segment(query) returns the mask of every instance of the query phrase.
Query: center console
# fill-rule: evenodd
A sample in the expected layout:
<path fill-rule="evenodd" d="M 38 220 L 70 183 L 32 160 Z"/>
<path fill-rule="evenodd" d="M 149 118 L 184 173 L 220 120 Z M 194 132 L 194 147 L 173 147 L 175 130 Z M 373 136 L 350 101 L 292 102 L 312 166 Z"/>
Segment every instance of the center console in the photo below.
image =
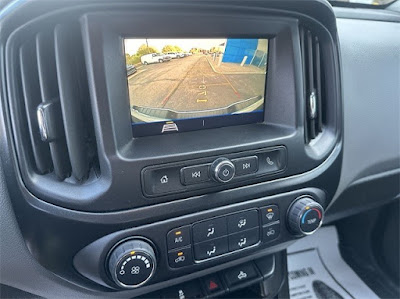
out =
<path fill-rule="evenodd" d="M 153 223 L 143 226 L 113 233 L 100 239 L 81 250 L 74 259 L 74 265 L 79 272 L 106 286 L 116 286 L 124 288 L 137 288 L 145 284 L 160 282 L 190 273 L 209 273 L 210 267 L 226 262 L 233 261 L 239 257 L 250 256 L 267 250 L 274 246 L 314 232 L 322 223 L 324 211 L 322 205 L 326 205 L 326 196 L 323 191 L 313 188 L 310 188 L 280 195 L 257 199 L 244 203 L 183 216 L 168 220 Z"/>
<path fill-rule="evenodd" d="M 282 1 L 245 2 L 216 1 L 200 4 L 191 1 L 175 2 L 152 1 L 148 2 L 117 1 L 112 3 L 84 1 L 68 6 L 60 5 L 50 13 L 34 17 L 28 26 L 5 27 L 13 32 L 7 43 L 7 114 L 10 161 L 16 172 L 7 174 L 9 183 L 15 186 L 15 210 L 22 215 L 18 220 L 27 244 L 32 254 L 43 266 L 70 282 L 115 296 L 188 297 L 216 296 L 258 283 L 264 296 L 276 296 L 285 286 L 286 263 L 285 249 L 297 239 L 316 231 L 323 223 L 324 212 L 338 187 L 341 161 L 341 91 L 335 18 L 330 6 L 323 1 Z M 266 294 L 266 285 L 272 293 Z"/>

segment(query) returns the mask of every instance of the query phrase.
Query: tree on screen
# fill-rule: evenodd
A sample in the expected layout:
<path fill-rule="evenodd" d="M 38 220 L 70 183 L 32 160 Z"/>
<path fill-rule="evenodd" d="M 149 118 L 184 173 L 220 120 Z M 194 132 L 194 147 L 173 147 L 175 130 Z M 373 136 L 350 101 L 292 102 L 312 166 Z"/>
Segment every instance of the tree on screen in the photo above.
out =
<path fill-rule="evenodd" d="M 177 52 L 176 47 L 172 45 L 167 45 L 163 47 L 162 50 L 163 53 L 172 52 Z"/>
<path fill-rule="evenodd" d="M 147 46 L 146 44 L 142 44 L 138 49 L 136 55 L 140 57 L 144 55 L 153 53 L 157 53 L 159 52 L 157 48 L 152 46 Z"/>
<path fill-rule="evenodd" d="M 125 54 L 126 60 L 126 64 L 129 65 L 134 65 L 140 62 L 140 56 L 134 55 Z"/>

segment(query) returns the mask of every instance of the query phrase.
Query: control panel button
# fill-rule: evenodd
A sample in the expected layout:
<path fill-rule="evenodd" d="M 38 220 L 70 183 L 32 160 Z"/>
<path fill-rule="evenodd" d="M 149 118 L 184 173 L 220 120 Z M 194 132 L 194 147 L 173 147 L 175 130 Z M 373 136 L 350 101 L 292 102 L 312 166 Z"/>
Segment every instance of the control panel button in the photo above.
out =
<path fill-rule="evenodd" d="M 233 163 L 228 159 L 224 158 L 219 158 L 213 162 L 211 166 L 210 171 L 213 177 L 217 182 L 226 183 L 230 181 L 234 178 L 235 174 L 235 167 Z"/>
<path fill-rule="evenodd" d="M 305 212 L 302 217 L 300 226 L 303 232 L 312 232 L 319 228 L 321 222 L 322 216 L 322 211 L 316 208 L 311 208 Z"/>
<path fill-rule="evenodd" d="M 258 160 L 257 156 L 253 156 L 251 157 L 247 157 L 233 160 L 235 167 L 236 174 L 237 176 L 251 174 L 257 172 L 258 168 Z"/>
<path fill-rule="evenodd" d="M 195 184 L 208 181 L 210 180 L 209 173 L 209 165 L 195 165 L 197 166 L 193 166 L 182 168 L 181 171 L 182 180 L 185 185 Z"/>
<path fill-rule="evenodd" d="M 163 290 L 162 298 L 175 298 L 179 299 L 192 298 L 204 298 L 204 296 L 200 283 L 196 280 L 191 280 L 193 281 L 186 282 L 169 288 L 164 291 Z"/>
<path fill-rule="evenodd" d="M 109 271 L 115 283 L 119 286 L 125 288 L 136 288 L 146 283 L 154 274 L 156 267 L 156 258 L 155 253 L 151 245 L 143 240 L 138 239 L 127 241 L 119 245 L 111 252 L 108 264 Z"/>
<path fill-rule="evenodd" d="M 232 215 L 228 216 L 228 232 L 229 234 L 243 231 L 251 228 L 256 227 L 259 225 L 259 221 L 258 212 L 257 210 L 250 210 L 252 211 L 248 211 L 236 213 Z"/>
<path fill-rule="evenodd" d="M 146 194 L 151 195 L 155 195 L 162 194 L 171 193 L 179 191 L 184 190 L 185 187 L 181 184 L 180 177 L 180 168 L 174 167 L 173 168 L 151 169 L 146 169 L 143 174 L 144 186 L 144 190 Z"/>
<path fill-rule="evenodd" d="M 193 225 L 193 237 L 194 243 L 197 243 L 227 235 L 227 224 L 226 217 L 218 217 L 220 218 L 215 218 L 210 220 L 197 223 Z"/>
<path fill-rule="evenodd" d="M 269 242 L 274 240 L 278 238 L 280 233 L 280 223 L 276 223 L 268 226 L 264 226 L 262 230 L 263 236 L 263 241 L 265 242 Z"/>
<path fill-rule="evenodd" d="M 286 151 L 283 147 L 282 149 L 273 150 L 271 151 L 265 152 L 258 154 L 259 160 L 259 172 L 265 174 L 276 172 L 286 168 Z"/>
<path fill-rule="evenodd" d="M 193 261 L 192 254 L 192 250 L 190 246 L 188 247 L 182 248 L 178 250 L 170 251 L 169 250 L 168 255 L 169 265 L 173 268 L 177 268 L 189 265 L 191 265 Z"/>
<path fill-rule="evenodd" d="M 202 282 L 205 289 L 208 295 L 210 295 L 217 296 L 217 295 L 225 292 L 225 290 L 219 277 L 217 274 L 215 274 L 202 278 Z"/>
<path fill-rule="evenodd" d="M 246 231 L 237 233 L 235 234 L 229 235 L 228 240 L 229 238 L 229 251 L 233 251 L 245 248 L 253 245 L 259 242 L 260 237 L 259 232 L 259 228 L 257 227 Z"/>
<path fill-rule="evenodd" d="M 228 238 L 229 237 L 225 236 L 220 238 L 209 241 L 204 242 L 197 244 L 194 245 L 195 259 L 196 260 L 202 260 L 211 258 L 228 252 Z"/>
<path fill-rule="evenodd" d="M 279 220 L 279 209 L 277 205 L 270 205 L 260 209 L 261 212 L 262 222 L 265 225 Z"/>
<path fill-rule="evenodd" d="M 255 279 L 259 276 L 255 267 L 253 263 L 248 263 L 241 265 L 228 270 L 224 272 L 224 277 L 226 282 L 228 286 L 228 288 L 247 282 L 253 279 Z"/>
<path fill-rule="evenodd" d="M 170 231 L 167 235 L 167 240 L 168 248 L 169 250 L 181 247 L 184 247 L 190 244 L 191 240 L 190 233 L 190 226 L 185 226 L 183 227 L 177 228 Z"/>
<path fill-rule="evenodd" d="M 309 197 L 302 197 L 294 202 L 291 206 L 289 210 L 287 218 L 288 224 L 291 230 L 294 234 L 301 235 L 308 235 L 313 233 L 321 226 L 324 213 L 323 207 L 316 201 Z"/>
<path fill-rule="evenodd" d="M 216 186 L 215 182 L 222 183 L 227 183 L 236 179 L 243 181 L 245 178 L 252 179 L 263 176 L 274 174 L 284 170 L 287 164 L 287 149 L 283 146 L 278 146 L 274 147 L 261 149 L 254 151 L 248 151 L 240 153 L 228 154 L 227 157 L 212 157 L 193 160 L 181 161 L 176 164 L 167 164 L 156 166 L 149 166 L 144 168 L 142 172 L 142 186 L 144 195 L 149 197 L 162 196 L 170 194 L 176 194 L 202 189 L 211 188 Z"/>

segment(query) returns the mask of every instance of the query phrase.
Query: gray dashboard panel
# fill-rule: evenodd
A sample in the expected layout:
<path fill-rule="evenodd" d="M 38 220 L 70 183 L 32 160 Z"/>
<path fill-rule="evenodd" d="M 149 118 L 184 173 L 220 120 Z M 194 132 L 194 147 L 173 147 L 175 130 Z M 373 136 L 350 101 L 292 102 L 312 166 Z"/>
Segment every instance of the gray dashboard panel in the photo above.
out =
<path fill-rule="evenodd" d="M 351 19 L 370 20 L 390 22 L 400 22 L 400 14 L 394 11 L 386 10 L 371 9 L 359 8 L 351 8 L 335 7 L 334 12 L 337 18 L 344 19 Z"/>
<path fill-rule="evenodd" d="M 341 52 L 342 80 L 344 111 L 344 139 L 343 162 L 339 186 L 334 199 L 331 204 L 340 197 L 344 190 L 357 180 L 373 175 L 386 172 L 400 168 L 399 160 L 400 156 L 400 23 L 365 20 L 343 19 L 338 17 L 337 21 Z"/>
<path fill-rule="evenodd" d="M 3 171 L 3 164 L 0 163 L 0 246 L 0 283 L 26 291 L 39 296 L 54 298 L 64 298 L 68 297 L 83 298 L 100 298 L 102 294 L 87 290 L 69 283 L 42 267 L 31 255 L 24 241 L 14 214 L 7 188 Z M 102 295 L 107 298 L 105 294 Z"/>
<path fill-rule="evenodd" d="M 336 198 L 354 181 L 369 175 L 387 171 L 398 167 L 400 136 L 399 106 L 400 100 L 400 24 L 374 21 L 343 19 L 338 19 L 338 26 L 341 43 L 343 78 L 345 121 L 344 144 L 344 157 L 341 180 Z M 110 294 L 89 291 L 69 283 L 51 273 L 40 265 L 31 255 L 21 235 L 11 204 L 5 183 L 2 164 L 0 164 L 0 274 L 2 283 L 31 292 L 37 295 L 52 298 L 98 298 L 102 296 L 107 298 Z M 112 296 L 124 296 L 122 292 Z"/>

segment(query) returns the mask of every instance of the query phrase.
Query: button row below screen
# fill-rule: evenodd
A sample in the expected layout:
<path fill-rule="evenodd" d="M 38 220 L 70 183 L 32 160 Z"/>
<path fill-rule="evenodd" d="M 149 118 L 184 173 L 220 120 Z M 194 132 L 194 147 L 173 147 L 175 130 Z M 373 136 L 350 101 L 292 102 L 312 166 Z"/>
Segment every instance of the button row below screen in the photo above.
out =
<path fill-rule="evenodd" d="M 202 188 L 215 186 L 218 182 L 212 176 L 210 169 L 212 161 L 196 165 L 178 166 L 174 165 L 170 166 L 152 166 L 144 169 L 142 178 L 143 182 L 143 190 L 145 194 L 151 196 L 176 193 L 188 191 L 196 189 L 198 184 Z M 286 169 L 286 150 L 283 146 L 276 149 L 270 149 L 263 151 L 257 152 L 252 155 L 231 159 L 233 169 L 220 169 L 220 175 L 224 177 L 224 170 L 226 176 L 233 176 L 233 182 L 236 178 L 245 177 L 250 179 L 254 176 L 272 174 Z M 220 178 L 225 179 L 225 177 Z"/>

